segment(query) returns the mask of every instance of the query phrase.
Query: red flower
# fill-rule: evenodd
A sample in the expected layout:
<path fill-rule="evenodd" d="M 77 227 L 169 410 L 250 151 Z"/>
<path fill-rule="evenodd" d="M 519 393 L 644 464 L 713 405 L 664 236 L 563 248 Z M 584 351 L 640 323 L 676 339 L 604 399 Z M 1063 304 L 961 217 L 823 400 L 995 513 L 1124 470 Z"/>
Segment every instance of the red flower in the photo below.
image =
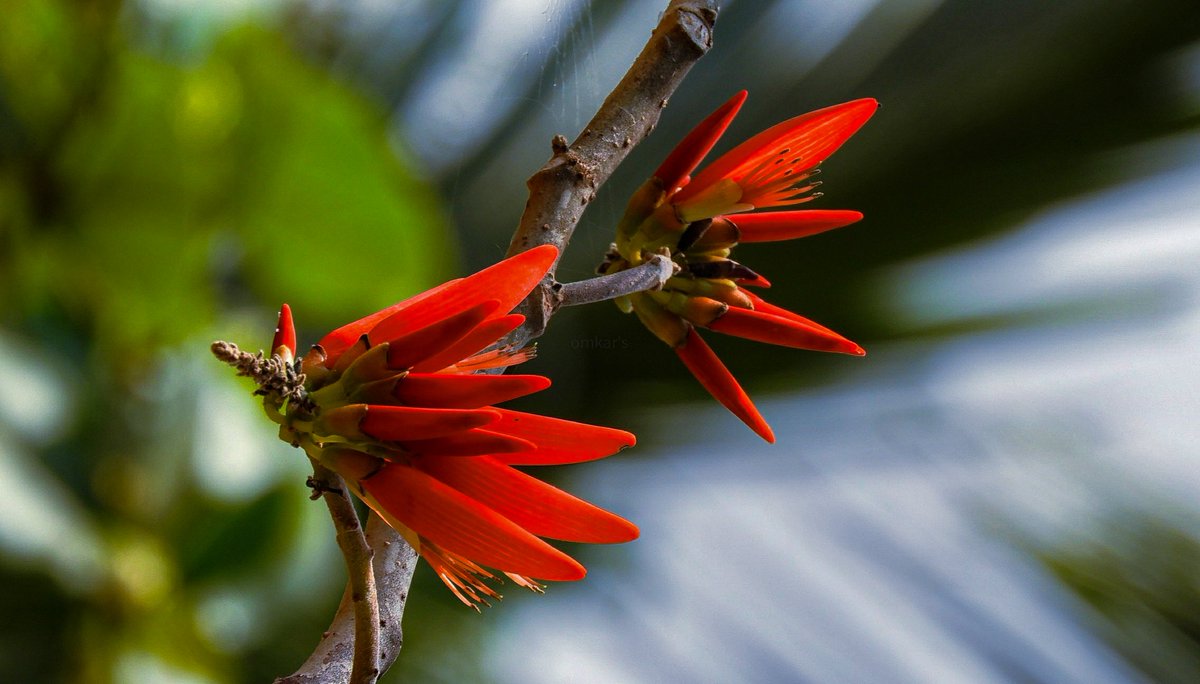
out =
<path fill-rule="evenodd" d="M 634 524 L 519 471 L 512 466 L 564 464 L 603 458 L 635 443 L 629 432 L 499 408 L 491 405 L 547 388 L 551 382 L 543 376 L 474 374 L 481 370 L 507 367 L 532 357 L 532 351 L 494 344 L 522 323 L 523 316 L 509 313 L 544 275 L 557 256 L 555 247 L 544 246 L 519 254 L 471 276 L 439 286 L 328 333 L 301 361 L 305 393 L 268 412 L 281 426 L 280 435 L 343 476 L 355 493 L 414 546 L 460 600 L 472 607 L 498 594 L 484 581 L 494 576 L 484 565 L 504 573 L 521 586 L 540 590 L 535 580 L 579 580 L 586 572 L 579 563 L 540 538 L 595 543 L 625 542 L 639 536 Z M 287 362 L 296 354 L 290 309 L 284 304 L 272 348 Z"/>
<path fill-rule="evenodd" d="M 770 283 L 752 270 L 728 258 L 736 243 L 776 241 L 808 236 L 861 220 L 860 212 L 840 210 L 806 210 L 742 213 L 804 203 L 816 198 L 818 166 L 866 122 L 879 106 L 874 99 L 861 99 L 812 112 L 782 122 L 743 142 L 692 177 L 688 177 L 719 139 L 747 97 L 743 90 L 704 120 L 680 142 L 651 178 L 636 192 L 618 226 L 616 247 L 601 268 L 603 274 L 635 267 L 657 253 L 667 251 L 681 268 L 659 291 L 641 293 L 617 300 L 623 311 L 634 312 L 653 333 L 672 347 L 701 384 L 719 401 L 769 443 L 775 441 L 771 429 L 738 383 L 694 329 L 698 326 L 749 339 L 790 347 L 862 355 L 863 348 L 823 326 L 763 300 L 744 286 L 769 287 Z"/>

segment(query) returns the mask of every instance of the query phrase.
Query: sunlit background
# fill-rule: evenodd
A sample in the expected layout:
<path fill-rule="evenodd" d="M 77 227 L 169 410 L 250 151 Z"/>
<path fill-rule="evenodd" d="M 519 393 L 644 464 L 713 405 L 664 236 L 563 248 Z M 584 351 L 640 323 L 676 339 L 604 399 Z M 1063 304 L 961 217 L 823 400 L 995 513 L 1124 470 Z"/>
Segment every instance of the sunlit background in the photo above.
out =
<path fill-rule="evenodd" d="M 751 96 L 721 149 L 783 118 L 855 97 L 878 97 L 883 110 L 825 166 L 822 208 L 862 209 L 865 222 L 800 242 L 739 248 L 739 258 L 774 281 L 773 300 L 840 330 L 869 349 L 866 359 L 804 353 L 720 338 L 712 342 L 757 399 L 780 440 L 767 446 L 704 395 L 667 348 L 609 304 L 559 314 L 527 370 L 553 376 L 556 385 L 522 407 L 635 430 L 640 446 L 612 459 L 543 474 L 640 524 L 643 538 L 626 546 L 574 548 L 591 575 L 537 597 L 508 586 L 505 600 L 480 616 L 462 607 L 422 567 L 405 620 L 406 647 L 385 682 L 1200 682 L 1200 42 L 1200 4 L 1193 1 L 739 0 L 724 3 L 713 48 L 673 98 L 655 135 L 635 151 L 589 209 L 558 274 L 563 281 L 587 277 L 606 249 L 626 198 L 689 127 L 739 88 Z M 576 135 L 643 44 L 666 0 L 309 0 L 7 0 L 0 18 L 0 680 L 19 682 L 262 682 L 296 669 L 326 627 L 345 580 L 323 505 L 307 501 L 305 458 L 277 440 L 248 390 L 206 351 L 217 337 L 254 349 L 267 345 L 280 301 L 294 306 L 303 338 L 501 257 L 525 200 L 523 180 L 547 159 L 552 134 Z"/>

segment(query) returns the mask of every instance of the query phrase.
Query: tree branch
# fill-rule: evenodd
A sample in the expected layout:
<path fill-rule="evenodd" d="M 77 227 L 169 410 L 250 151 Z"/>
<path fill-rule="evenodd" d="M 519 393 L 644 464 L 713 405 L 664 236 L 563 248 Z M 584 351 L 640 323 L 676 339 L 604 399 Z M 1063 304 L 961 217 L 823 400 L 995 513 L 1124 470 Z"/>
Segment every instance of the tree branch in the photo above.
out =
<path fill-rule="evenodd" d="M 417 565 L 418 553 L 396 531 L 372 512 L 368 517 L 366 532 L 367 542 L 375 552 L 373 562 L 379 599 L 379 609 L 381 633 L 380 646 L 380 670 L 385 673 L 398 657 L 403 645 L 402 619 L 412 578 Z"/>
<path fill-rule="evenodd" d="M 373 684 L 382 671 L 380 664 L 380 614 L 373 561 L 373 547 L 368 544 L 343 479 L 314 459 L 310 459 L 315 473 L 309 480 L 309 486 L 313 488 L 313 498 L 323 498 L 328 508 L 336 530 L 336 538 L 347 566 L 348 584 L 333 623 L 314 652 L 298 671 L 289 677 L 277 679 L 276 684 L 296 684 L 312 682 L 347 682 L 351 684 Z"/>
<path fill-rule="evenodd" d="M 371 563 L 374 573 L 378 599 L 379 651 L 379 672 L 386 672 L 398 657 L 403 644 L 402 619 L 410 585 L 417 563 L 417 553 L 399 534 L 372 512 L 366 524 L 366 542 L 373 551 Z M 349 583 L 330 626 L 315 650 L 299 670 L 289 677 L 277 679 L 275 684 L 343 684 L 350 681 L 354 652 L 356 617 L 351 587 Z"/>
<path fill-rule="evenodd" d="M 563 253 L 588 203 L 634 147 L 651 133 L 672 95 L 693 65 L 711 48 L 713 26 L 718 13 L 717 0 L 672 0 L 641 53 L 576 140 L 568 146 L 564 137 L 555 135 L 551 160 L 527 180 L 530 197 L 508 250 L 509 256 L 543 244 L 553 244 Z M 552 268 L 546 279 L 535 288 L 519 309 L 527 321 L 513 338 L 520 343 L 541 335 L 557 306 Z"/>
<path fill-rule="evenodd" d="M 633 268 L 577 282 L 560 285 L 557 290 L 557 307 L 581 305 L 614 299 L 618 297 L 648 290 L 658 289 L 680 269 L 668 256 L 656 254 L 650 260 Z"/>

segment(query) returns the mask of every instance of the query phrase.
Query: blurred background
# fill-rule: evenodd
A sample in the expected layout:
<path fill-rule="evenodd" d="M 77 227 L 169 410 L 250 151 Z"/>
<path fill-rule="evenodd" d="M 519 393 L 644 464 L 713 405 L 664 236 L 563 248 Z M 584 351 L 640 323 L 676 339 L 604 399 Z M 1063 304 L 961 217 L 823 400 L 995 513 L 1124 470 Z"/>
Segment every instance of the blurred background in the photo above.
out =
<path fill-rule="evenodd" d="M 520 407 L 635 430 L 640 446 L 610 460 L 539 473 L 639 523 L 643 538 L 625 546 L 574 548 L 591 575 L 537 597 L 508 588 L 505 601 L 479 616 L 461 606 L 421 567 L 405 621 L 406 648 L 385 682 L 1200 682 L 1200 104 L 1200 3 L 1177 1 L 739 0 L 724 3 L 713 48 L 673 98 L 656 133 L 633 153 L 589 209 L 558 274 L 563 281 L 587 277 L 603 255 L 627 197 L 690 126 L 742 87 L 751 97 L 718 152 L 780 119 L 848 99 L 872 95 L 884 103 L 878 115 L 824 167 L 825 197 L 809 207 L 861 209 L 863 223 L 799 242 L 739 248 L 738 258 L 775 281 L 771 299 L 847 334 L 870 350 L 864 360 L 779 349 L 708 335 L 775 427 L 780 443 L 767 446 L 714 403 L 637 321 L 605 303 L 559 314 L 526 370 L 553 376 L 556 386 Z M 297 668 L 327 625 L 345 579 L 323 505 L 307 501 L 305 458 L 277 440 L 245 383 L 212 358 L 207 345 L 220 337 L 255 350 L 268 344 L 280 301 L 292 304 L 303 339 L 501 257 L 525 200 L 524 180 L 547 159 L 552 134 L 574 137 L 640 49 L 666 0 L 307 0 L 8 0 L 0 17 L 0 599 L 0 678 L 16 682 L 262 682 Z"/>

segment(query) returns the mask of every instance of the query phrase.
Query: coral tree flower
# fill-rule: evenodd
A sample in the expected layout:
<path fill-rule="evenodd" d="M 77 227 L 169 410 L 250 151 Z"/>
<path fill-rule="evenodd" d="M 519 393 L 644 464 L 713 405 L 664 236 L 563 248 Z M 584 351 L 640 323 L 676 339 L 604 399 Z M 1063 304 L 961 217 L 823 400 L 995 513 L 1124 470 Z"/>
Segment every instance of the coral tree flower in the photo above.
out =
<path fill-rule="evenodd" d="M 471 276 L 446 283 L 330 332 L 299 361 L 305 392 L 266 410 L 280 425 L 280 436 L 344 477 L 356 495 L 408 540 L 460 600 L 472 607 L 498 595 L 486 582 L 497 569 L 521 586 L 541 590 L 536 580 L 579 580 L 586 569 L 541 537 L 577 542 L 604 543 L 630 541 L 639 535 L 634 524 L 524 473 L 512 466 L 567 464 L 603 458 L 635 443 L 629 432 L 499 408 L 491 405 L 548 388 L 550 380 L 538 375 L 476 374 L 484 370 L 503 368 L 529 359 L 532 351 L 494 344 L 522 323 L 523 316 L 509 313 L 545 274 L 557 256 L 555 247 L 543 246 L 519 254 Z M 297 351 L 290 309 L 284 304 L 271 351 L 290 364 Z"/>
<path fill-rule="evenodd" d="M 740 144 L 690 178 L 692 172 L 713 147 L 743 104 L 747 92 L 741 91 L 704 120 L 682 140 L 647 182 L 634 194 L 618 226 L 617 241 L 599 272 L 612 273 L 639 265 L 655 254 L 668 253 L 681 270 L 658 291 L 639 293 L 616 301 L 625 313 L 634 312 L 656 336 L 673 348 L 698 381 L 719 401 L 767 442 L 775 441 L 771 429 L 731 373 L 697 333 L 697 327 L 782 346 L 863 355 L 863 348 L 822 325 L 767 302 L 745 287 L 769 287 L 767 279 L 728 257 L 739 242 L 768 242 L 804 237 L 851 224 L 863 218 L 859 212 L 842 210 L 804 210 L 748 212 L 800 204 L 816 198 L 818 166 L 864 124 L 879 106 L 874 99 L 861 99 L 815 111 L 782 122 Z"/>

